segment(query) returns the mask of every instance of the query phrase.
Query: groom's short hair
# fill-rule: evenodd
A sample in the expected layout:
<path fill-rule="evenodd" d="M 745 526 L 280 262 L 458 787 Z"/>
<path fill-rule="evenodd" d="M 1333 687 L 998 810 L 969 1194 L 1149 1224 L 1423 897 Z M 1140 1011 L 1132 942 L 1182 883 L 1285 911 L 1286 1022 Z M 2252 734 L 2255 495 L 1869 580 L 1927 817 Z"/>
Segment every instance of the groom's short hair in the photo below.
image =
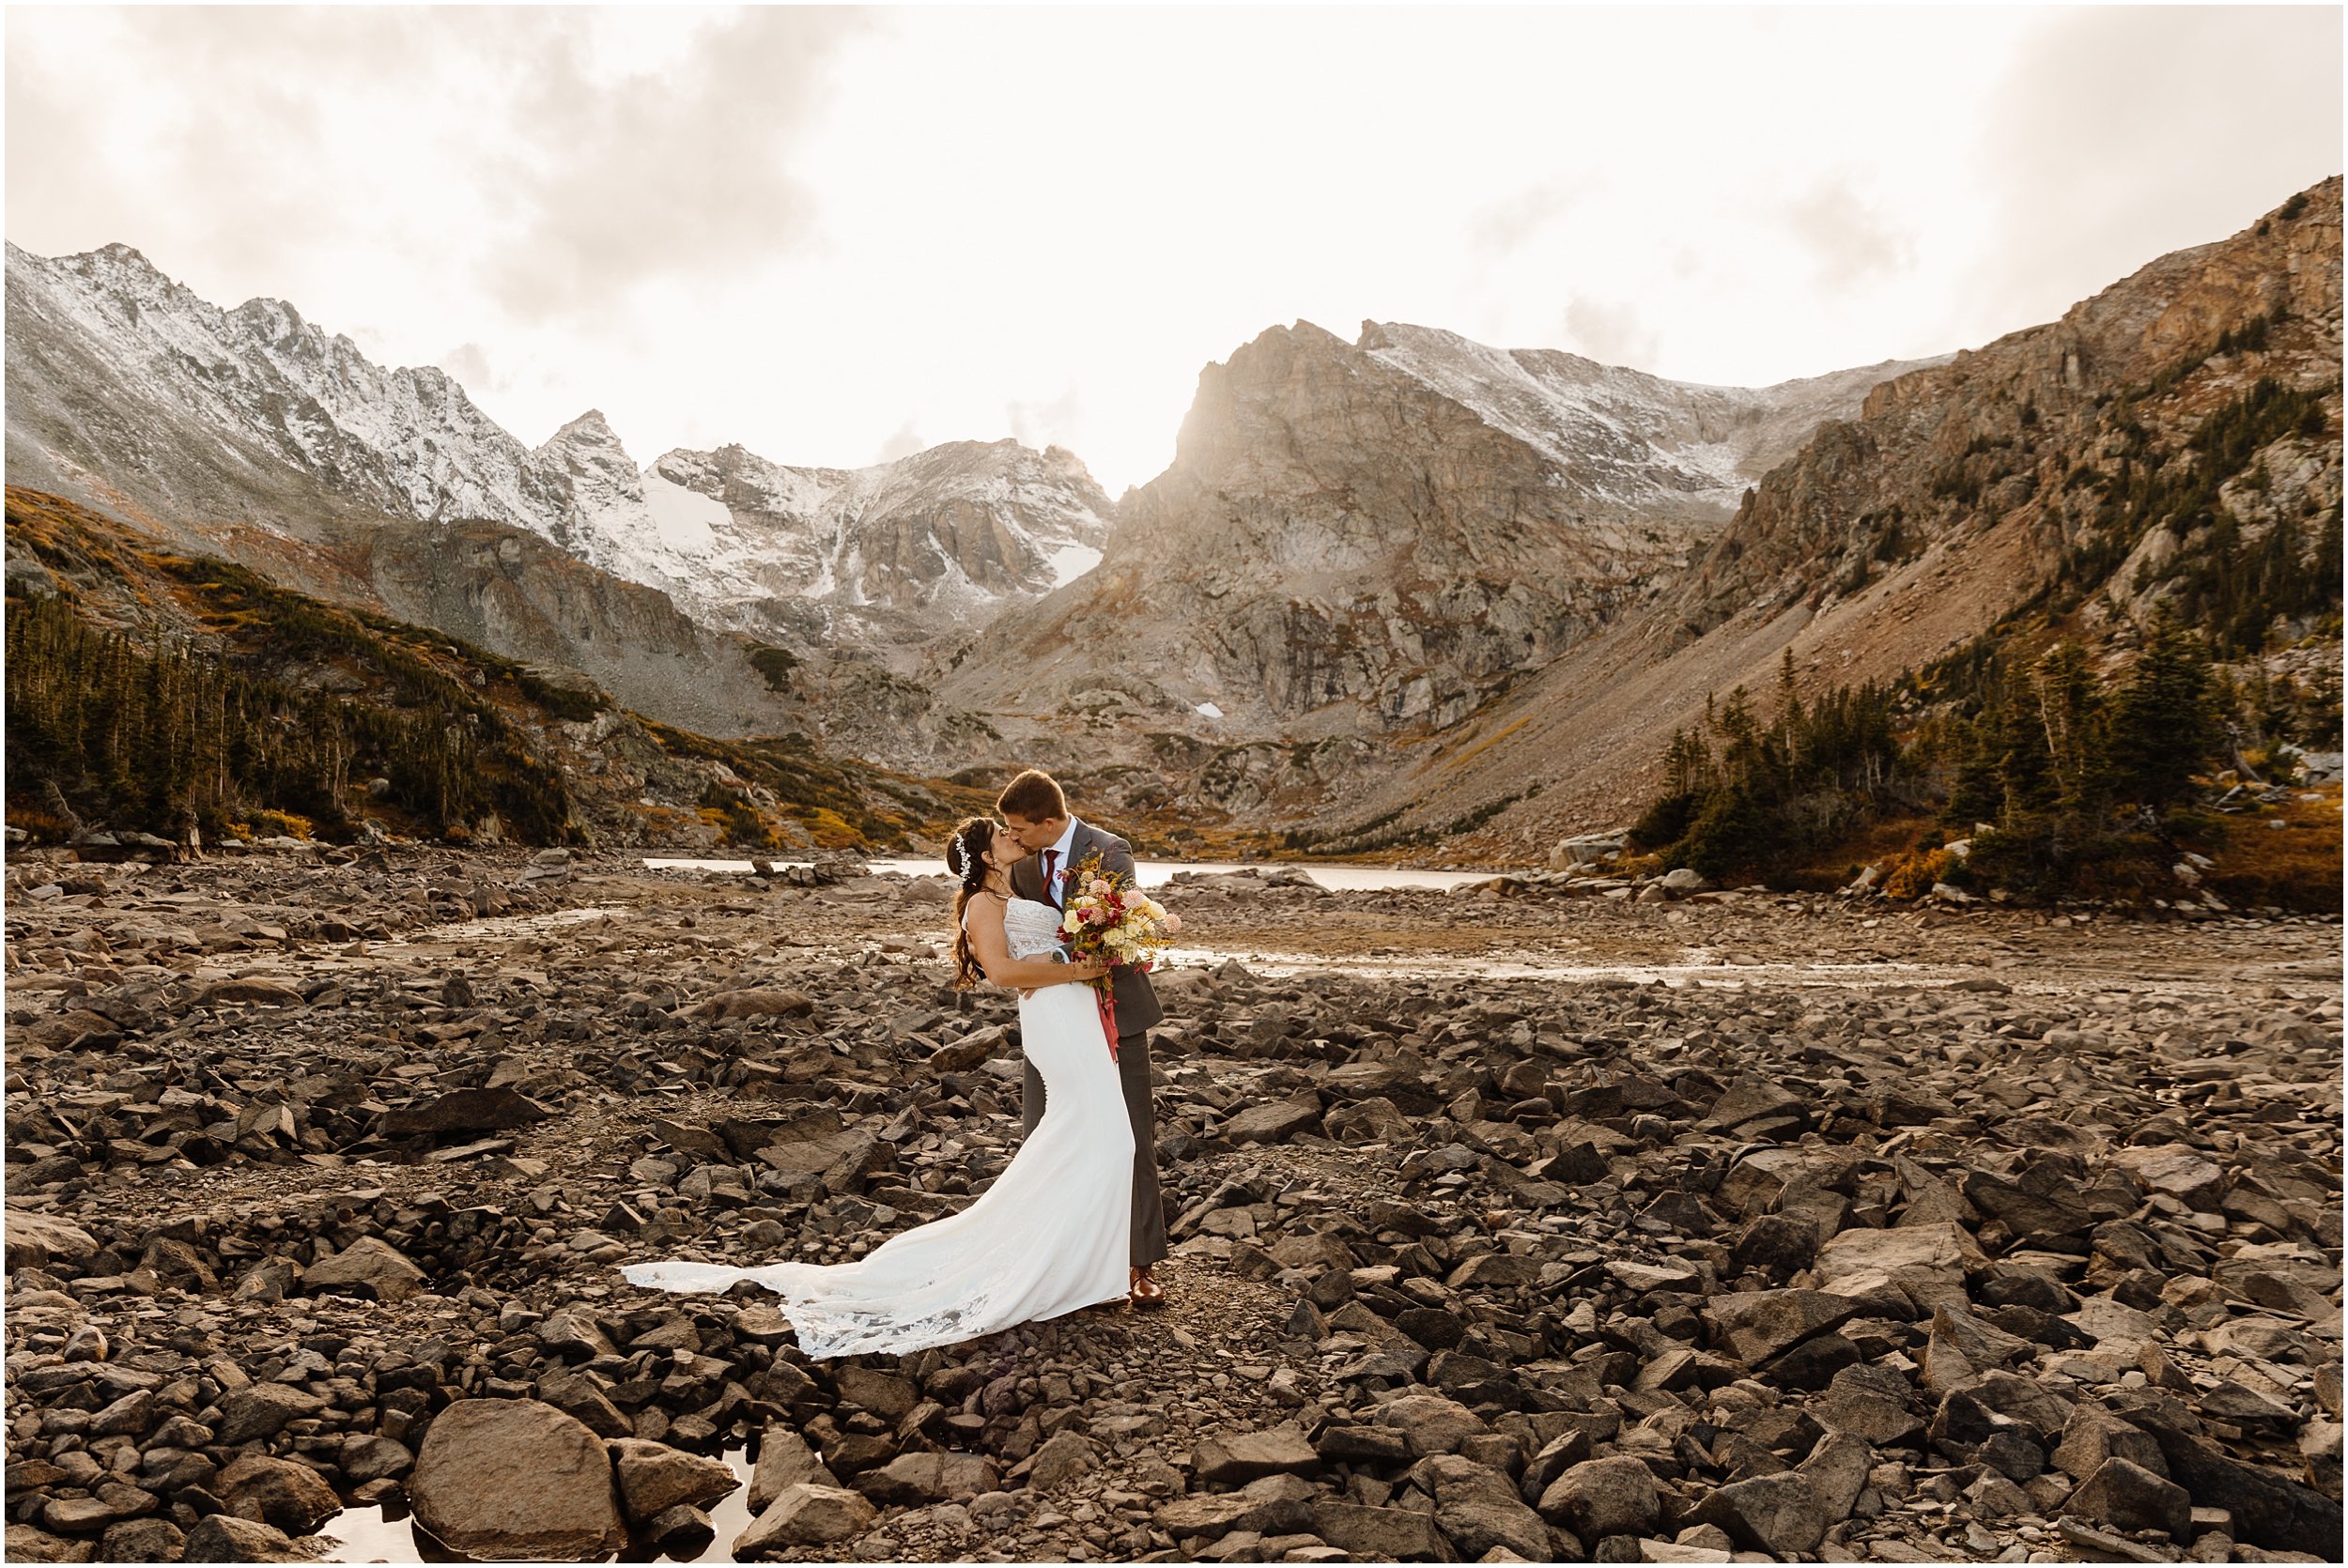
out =
<path fill-rule="evenodd" d="M 1029 822 L 1040 822 L 1065 816 L 1067 812 L 1065 798 L 1059 786 L 1048 774 L 1033 769 L 1021 772 L 1003 790 L 996 802 L 997 809 L 1006 816 L 1015 816 Z"/>

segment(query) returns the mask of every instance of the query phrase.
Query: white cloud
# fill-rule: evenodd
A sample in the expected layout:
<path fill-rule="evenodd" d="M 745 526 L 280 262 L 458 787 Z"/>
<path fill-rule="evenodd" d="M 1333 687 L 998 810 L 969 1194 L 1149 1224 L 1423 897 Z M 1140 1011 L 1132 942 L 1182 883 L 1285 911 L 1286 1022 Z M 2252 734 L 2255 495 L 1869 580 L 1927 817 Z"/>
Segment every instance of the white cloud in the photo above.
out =
<path fill-rule="evenodd" d="M 1644 367 L 1656 360 L 1660 337 L 1643 324 L 1635 307 L 1624 301 L 1607 302 L 1577 298 L 1568 303 L 1563 315 L 1563 330 L 1568 346 L 1587 357 L 1606 363 Z"/>
<path fill-rule="evenodd" d="M 441 362 L 525 442 L 597 406 L 635 452 L 736 441 L 780 462 L 850 466 L 915 438 L 1062 440 L 1116 493 L 1167 462 L 1199 369 L 1277 321 L 1414 320 L 1519 346 L 1568 346 L 1687 380 L 1753 384 L 1960 346 L 2047 317 L 2167 248 L 2216 238 L 2340 165 L 2338 11 L 2164 8 L 12 8 L 7 15 L 8 238 L 44 254 L 123 240 L 220 303 L 274 294 L 394 362 Z"/>
<path fill-rule="evenodd" d="M 914 454 L 925 449 L 927 445 L 913 423 L 907 421 L 882 442 L 873 459 L 876 463 L 887 463 Z"/>

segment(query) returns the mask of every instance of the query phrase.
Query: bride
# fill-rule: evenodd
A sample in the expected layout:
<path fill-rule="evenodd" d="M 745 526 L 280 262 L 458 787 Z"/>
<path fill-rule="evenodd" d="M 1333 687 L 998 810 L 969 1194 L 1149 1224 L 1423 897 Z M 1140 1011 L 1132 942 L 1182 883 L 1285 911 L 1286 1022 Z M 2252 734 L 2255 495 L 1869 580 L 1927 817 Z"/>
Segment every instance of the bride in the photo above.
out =
<path fill-rule="evenodd" d="M 901 1353 L 970 1340 L 1017 1324 L 1128 1299 L 1128 1253 L 1134 1144 L 1119 1077 L 1093 995 L 1080 983 L 1106 973 L 1102 964 L 1061 962 L 1057 907 L 1012 896 L 1009 869 L 1024 852 L 1009 829 L 982 816 L 963 822 L 948 846 L 948 866 L 961 877 L 953 949 L 957 989 L 986 980 L 1019 992 L 1022 1049 L 1046 1083 L 1045 1114 L 1003 1174 L 967 1209 L 893 1237 L 859 1261 L 830 1267 L 786 1261 L 744 1268 L 680 1260 L 631 1265 L 623 1270 L 629 1283 L 675 1291 L 714 1293 L 748 1280 L 778 1294 L 804 1354 L 814 1360 L 874 1352 Z"/>

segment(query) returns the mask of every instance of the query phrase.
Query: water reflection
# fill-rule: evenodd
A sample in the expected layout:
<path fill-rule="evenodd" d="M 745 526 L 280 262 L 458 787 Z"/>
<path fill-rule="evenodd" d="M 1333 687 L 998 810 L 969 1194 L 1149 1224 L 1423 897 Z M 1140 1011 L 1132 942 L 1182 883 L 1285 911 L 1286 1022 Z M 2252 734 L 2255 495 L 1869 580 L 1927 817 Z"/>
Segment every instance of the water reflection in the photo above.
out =
<path fill-rule="evenodd" d="M 1466 883 L 1487 880 L 1497 873 L 1487 870 L 1430 870 L 1398 867 L 1277 863 L 1213 863 L 1141 860 L 1135 865 L 1142 886 L 1166 886 L 1177 873 L 1206 874 L 1262 872 L 1301 873 L 1326 889 L 1348 891 L 1411 889 L 1446 890 Z M 753 868 L 749 860 L 648 857 L 641 864 L 651 869 L 694 869 L 748 874 Z M 882 859 L 866 862 L 871 870 L 914 876 L 948 876 L 942 859 Z M 773 867 L 806 866 L 810 862 L 772 861 Z"/>
<path fill-rule="evenodd" d="M 349 1508 L 328 1522 L 316 1538 L 324 1550 L 317 1560 L 338 1562 L 471 1562 L 481 1560 L 452 1550 L 415 1523 L 403 1498 L 383 1505 Z M 741 1483 L 708 1512 L 715 1532 L 711 1543 L 697 1555 L 676 1559 L 654 1550 L 648 1544 L 636 1543 L 610 1560 L 628 1563 L 676 1562 L 733 1563 L 732 1545 L 751 1522 L 748 1502 L 752 1465 L 747 1447 L 725 1451 L 722 1457 Z"/>

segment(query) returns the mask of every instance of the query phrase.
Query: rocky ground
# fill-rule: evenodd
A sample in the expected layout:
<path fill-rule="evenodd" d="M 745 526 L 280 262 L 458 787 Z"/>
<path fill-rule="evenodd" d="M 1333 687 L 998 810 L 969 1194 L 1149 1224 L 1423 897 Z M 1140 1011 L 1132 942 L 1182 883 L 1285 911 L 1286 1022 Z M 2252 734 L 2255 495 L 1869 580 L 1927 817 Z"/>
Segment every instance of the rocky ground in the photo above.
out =
<path fill-rule="evenodd" d="M 825 885 L 641 871 L 626 861 L 370 851 L 144 869 L 13 857 L 8 870 L 7 1556 L 19 1560 L 293 1560 L 321 1553 L 370 1504 L 479 1556 L 1294 1560 L 2317 1560 L 2340 1554 L 2340 940 L 2337 921 L 1887 907 L 1861 898 L 1708 894 L 1655 903 L 1527 888 L 1350 894 L 1215 877 L 1170 892 L 1205 947 L 1160 987 L 1170 1017 L 1155 1041 L 1172 1237 L 1167 1312 L 1099 1311 L 902 1360 L 809 1363 L 759 1294 L 682 1299 L 627 1287 L 617 1266 L 656 1256 L 846 1258 L 982 1189 L 1017 1144 L 1017 1053 L 1009 999 L 946 988 L 942 884 L 861 876 Z"/>

